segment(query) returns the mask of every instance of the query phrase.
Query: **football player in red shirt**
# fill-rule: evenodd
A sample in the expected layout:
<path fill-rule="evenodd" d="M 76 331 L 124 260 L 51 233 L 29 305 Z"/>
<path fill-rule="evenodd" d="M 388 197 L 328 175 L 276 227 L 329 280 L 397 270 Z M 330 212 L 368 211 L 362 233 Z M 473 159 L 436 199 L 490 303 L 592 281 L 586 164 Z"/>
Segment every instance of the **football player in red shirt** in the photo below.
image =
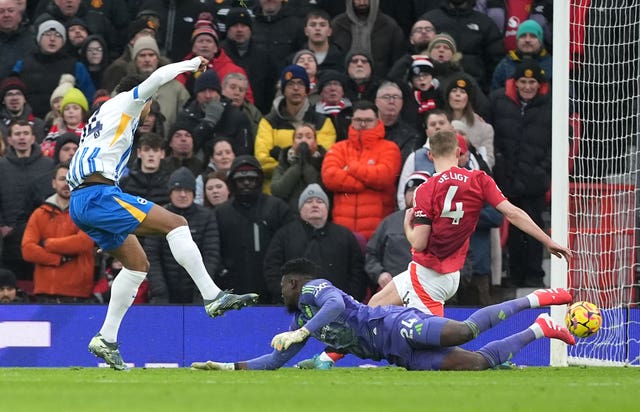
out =
<path fill-rule="evenodd" d="M 482 171 L 458 168 L 459 149 L 456 134 L 450 131 L 441 131 L 429 137 L 430 153 L 437 173 L 415 191 L 414 207 L 407 209 L 404 222 L 405 233 L 413 249 L 413 258 L 408 270 L 398 275 L 369 301 L 369 306 L 392 305 L 407 305 L 438 316 L 443 316 L 444 302 L 455 294 L 458 288 L 461 270 L 466 257 L 470 238 L 476 227 L 481 210 L 485 202 L 496 208 L 514 225 L 540 242 L 554 255 L 569 260 L 572 256 L 571 251 L 555 242 L 521 209 L 515 206 L 506 199 L 492 178 Z"/>

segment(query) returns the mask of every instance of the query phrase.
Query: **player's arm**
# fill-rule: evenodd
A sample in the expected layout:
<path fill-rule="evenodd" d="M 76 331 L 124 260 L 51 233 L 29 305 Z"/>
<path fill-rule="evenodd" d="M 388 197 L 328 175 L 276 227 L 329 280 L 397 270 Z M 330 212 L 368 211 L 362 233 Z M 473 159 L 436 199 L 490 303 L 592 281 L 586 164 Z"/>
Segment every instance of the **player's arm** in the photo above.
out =
<path fill-rule="evenodd" d="M 137 99 L 146 100 L 154 95 L 161 86 L 173 79 L 178 75 L 184 72 L 190 71 L 192 72 L 205 70 L 208 60 L 201 56 L 197 56 L 189 60 L 182 61 L 166 65 L 159 68 L 155 71 L 137 87 Z"/>
<path fill-rule="evenodd" d="M 410 208 L 405 211 L 404 224 L 404 228 L 405 234 L 412 248 L 417 251 L 422 251 L 427 248 L 431 230 L 431 220 L 422 212 L 414 208 Z"/>
<path fill-rule="evenodd" d="M 317 312 L 308 320 L 306 324 L 295 330 L 287 332 L 281 333 L 273 337 L 271 344 L 276 350 L 285 350 L 294 344 L 298 343 L 305 342 L 309 336 L 326 325 L 336 320 L 345 311 L 345 305 L 340 291 L 325 280 L 320 280 L 318 284 L 313 285 L 309 283 L 305 284 L 299 301 L 319 308 Z"/>
<path fill-rule="evenodd" d="M 509 202 L 508 200 L 504 200 L 495 207 L 509 220 L 509 222 L 521 230 L 533 237 L 544 245 L 550 253 L 560 258 L 564 257 L 568 261 L 572 258 L 572 254 L 569 249 L 560 245 L 555 242 L 545 233 L 543 229 L 538 226 L 525 211 Z"/>
<path fill-rule="evenodd" d="M 274 350 L 273 352 L 248 360 L 236 362 L 219 362 L 210 360 L 205 362 L 192 362 L 192 369 L 209 370 L 221 370 L 225 371 L 238 370 L 274 370 L 278 369 L 295 356 L 304 345 L 304 343 L 299 343 L 289 347 L 287 350 Z"/>

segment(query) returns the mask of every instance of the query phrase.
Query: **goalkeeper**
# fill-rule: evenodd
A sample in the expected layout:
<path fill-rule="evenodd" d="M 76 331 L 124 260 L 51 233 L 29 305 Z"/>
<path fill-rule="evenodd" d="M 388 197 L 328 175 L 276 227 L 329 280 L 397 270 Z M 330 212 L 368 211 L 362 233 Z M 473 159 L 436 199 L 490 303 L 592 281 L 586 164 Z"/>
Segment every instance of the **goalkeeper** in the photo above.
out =
<path fill-rule="evenodd" d="M 416 309 L 396 306 L 382 306 L 373 308 L 356 301 L 324 279 L 316 279 L 316 267 L 311 261 L 301 258 L 286 262 L 282 268 L 281 292 L 286 306 L 293 314 L 291 330 L 274 336 L 270 345 L 275 349 L 270 353 L 250 360 L 228 363 L 210 361 L 193 363 L 192 368 L 207 370 L 273 370 L 281 367 L 300 351 L 308 338 L 312 336 L 326 344 L 362 358 L 377 360 L 385 359 L 390 363 L 411 370 L 481 370 L 491 368 L 506 361 L 528 344 L 536 339 L 544 337 L 558 339 L 570 345 L 575 344 L 575 339 L 565 327 L 556 323 L 546 314 L 540 314 L 533 324 L 526 329 L 503 339 L 491 342 L 476 351 L 468 351 L 457 346 L 472 340 L 480 333 L 496 325 L 507 317 L 528 308 L 571 303 L 572 297 L 565 289 L 540 289 L 524 297 L 482 308 L 475 312 L 466 321 L 457 321 L 424 313 Z"/>

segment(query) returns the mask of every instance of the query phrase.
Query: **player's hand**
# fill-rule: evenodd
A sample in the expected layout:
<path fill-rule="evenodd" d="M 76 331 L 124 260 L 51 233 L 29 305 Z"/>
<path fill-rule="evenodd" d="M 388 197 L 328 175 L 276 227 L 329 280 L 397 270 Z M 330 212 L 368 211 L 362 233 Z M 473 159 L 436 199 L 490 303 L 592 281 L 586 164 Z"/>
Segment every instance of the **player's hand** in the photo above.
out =
<path fill-rule="evenodd" d="M 290 346 L 295 343 L 299 343 L 307 339 L 310 333 L 305 327 L 301 327 L 299 330 L 292 331 L 281 333 L 273 337 L 271 344 L 272 347 L 279 351 L 286 350 Z"/>
<path fill-rule="evenodd" d="M 197 70 L 197 71 L 201 72 L 205 72 L 208 66 L 209 60 L 201 56 L 197 56 L 200 58 L 201 62 Z"/>
<path fill-rule="evenodd" d="M 201 370 L 235 370 L 234 363 L 227 363 L 217 362 L 209 360 L 205 362 L 194 362 L 191 364 L 191 368 Z"/>
<path fill-rule="evenodd" d="M 378 280 L 379 281 L 377 281 L 380 288 L 383 288 L 389 283 L 393 280 L 393 276 L 388 272 L 384 272 L 379 275 Z"/>
<path fill-rule="evenodd" d="M 404 221 L 404 225 L 405 227 L 409 226 L 411 227 L 413 226 L 414 212 L 413 208 L 407 208 L 405 212 Z"/>
<path fill-rule="evenodd" d="M 573 256 L 571 251 L 567 248 L 560 245 L 552 241 L 548 246 L 547 244 L 547 250 L 552 254 L 559 258 L 563 258 L 568 262 L 570 262 Z"/>

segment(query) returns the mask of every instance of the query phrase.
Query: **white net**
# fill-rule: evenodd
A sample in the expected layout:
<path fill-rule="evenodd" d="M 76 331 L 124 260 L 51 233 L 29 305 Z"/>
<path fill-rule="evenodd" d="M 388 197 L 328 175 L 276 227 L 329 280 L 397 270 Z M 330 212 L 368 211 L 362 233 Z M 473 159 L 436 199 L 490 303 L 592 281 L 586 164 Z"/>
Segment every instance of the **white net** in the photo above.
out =
<path fill-rule="evenodd" d="M 591 338 L 579 340 L 577 345 L 568 349 L 569 364 L 593 364 L 640 365 L 640 309 L 636 308 L 639 300 L 638 251 L 640 214 L 638 160 L 640 53 L 640 1 L 610 0 L 571 0 L 569 9 L 570 33 L 570 73 L 569 88 L 570 110 L 573 114 L 570 124 L 570 142 L 568 243 L 576 256 L 569 269 L 568 285 L 572 290 L 576 300 L 586 300 L 597 304 L 603 312 L 603 325 L 600 331 Z M 560 87 L 563 82 L 553 82 Z"/>

